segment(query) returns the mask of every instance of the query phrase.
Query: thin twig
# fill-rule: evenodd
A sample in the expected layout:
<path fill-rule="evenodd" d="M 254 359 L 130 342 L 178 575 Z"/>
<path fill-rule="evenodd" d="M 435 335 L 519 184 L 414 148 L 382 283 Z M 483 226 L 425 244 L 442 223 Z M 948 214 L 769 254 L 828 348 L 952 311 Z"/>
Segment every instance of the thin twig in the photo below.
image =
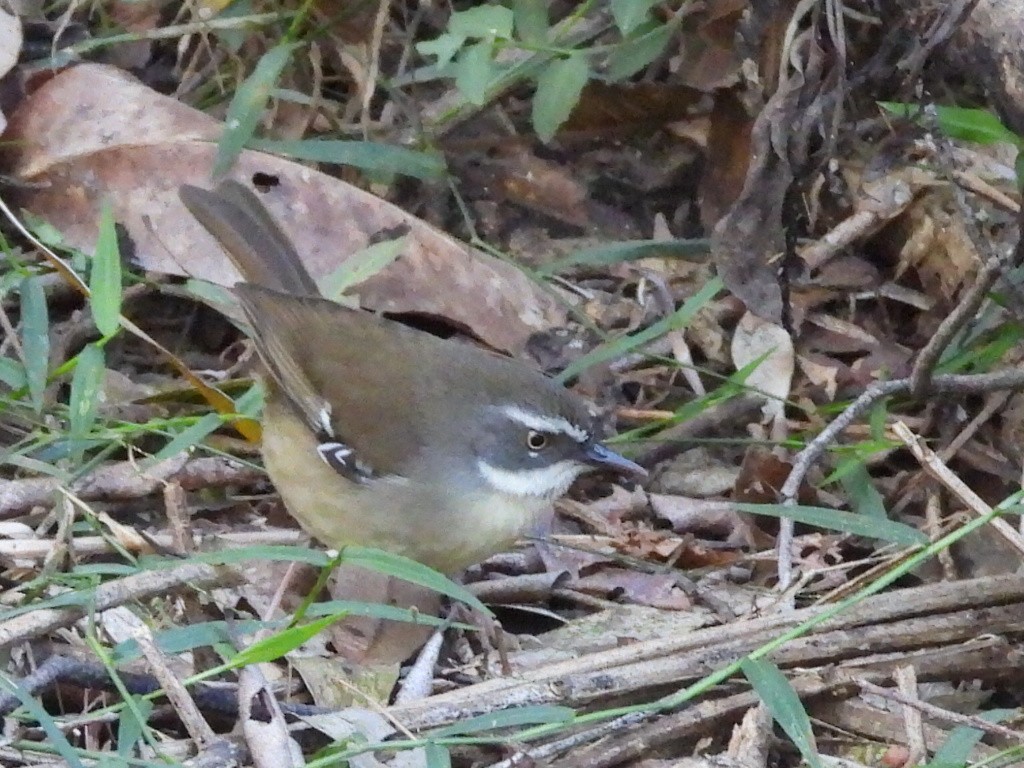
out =
<path fill-rule="evenodd" d="M 953 724 L 966 726 L 980 730 L 984 732 L 1005 737 L 1016 743 L 1024 743 L 1024 732 L 1012 729 L 995 722 L 989 721 L 977 716 L 961 714 L 930 704 L 919 699 L 908 697 L 891 688 L 886 688 L 866 680 L 857 680 L 858 684 L 864 692 L 873 694 L 881 697 L 918 710 L 930 717 Z"/>
<path fill-rule="evenodd" d="M 873 383 L 837 417 L 824 428 L 793 460 L 793 467 L 780 491 L 780 496 L 784 504 L 795 506 L 800 487 L 810 469 L 836 440 L 843 431 L 881 399 L 895 395 L 910 393 L 911 381 L 907 378 Z M 1024 369 L 1008 369 L 994 373 L 970 375 L 953 374 L 937 376 L 931 380 L 931 393 L 952 394 L 961 396 L 1005 390 L 1019 390 L 1024 388 Z"/>

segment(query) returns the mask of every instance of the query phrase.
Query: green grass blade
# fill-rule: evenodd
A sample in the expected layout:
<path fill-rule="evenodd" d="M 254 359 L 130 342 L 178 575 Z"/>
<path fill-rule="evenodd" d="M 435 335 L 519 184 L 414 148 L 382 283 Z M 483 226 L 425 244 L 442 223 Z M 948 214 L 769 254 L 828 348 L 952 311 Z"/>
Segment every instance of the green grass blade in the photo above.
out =
<path fill-rule="evenodd" d="M 431 741 L 426 744 L 424 748 L 424 752 L 426 768 L 451 768 L 452 764 L 449 750 L 443 746 Z"/>
<path fill-rule="evenodd" d="M 317 567 L 324 567 L 333 560 L 324 551 L 297 546 L 281 545 L 252 545 L 216 551 L 194 553 L 190 558 L 192 561 L 228 565 L 247 563 L 252 560 L 289 561 L 304 563 Z M 143 557 L 140 564 L 153 569 L 179 566 L 181 561 L 163 558 Z"/>
<path fill-rule="evenodd" d="M 863 462 L 857 460 L 854 466 L 842 475 L 841 482 L 848 495 L 851 505 L 856 513 L 878 520 L 887 520 L 888 516 L 886 511 L 883 497 L 871 482 L 871 478 Z"/>
<path fill-rule="evenodd" d="M 145 468 L 190 449 L 199 444 L 210 434 L 220 427 L 224 422 L 224 418 L 220 414 L 208 413 L 199 418 L 196 422 L 187 427 L 177 434 L 152 457 L 142 464 Z"/>
<path fill-rule="evenodd" d="M 236 668 L 252 664 L 275 661 L 309 640 L 331 625 L 343 618 L 346 614 L 342 613 L 328 616 L 309 623 L 284 629 L 249 646 L 242 650 L 229 661 L 229 668 Z"/>
<path fill-rule="evenodd" d="M 930 768 L 938 768 L 938 766 L 967 766 L 975 748 L 985 736 L 984 732 L 980 729 L 967 726 L 957 726 L 952 730 L 944 743 L 935 751 L 933 759 L 926 765 Z M 978 718 L 988 722 L 996 723 L 1014 719 L 1019 715 L 1019 711 L 1014 709 L 994 709 L 977 713 Z"/>
<path fill-rule="evenodd" d="M 468 630 L 474 630 L 474 626 L 455 622 L 451 622 L 447 619 L 429 615 L 416 610 L 378 603 L 346 600 L 332 600 L 312 604 L 306 611 L 306 615 L 310 617 L 326 615 L 332 613 L 345 612 L 351 616 L 360 616 L 435 627 L 450 627 Z"/>
<path fill-rule="evenodd" d="M 787 506 L 780 504 L 761 504 L 737 503 L 735 508 L 745 512 L 773 517 L 787 517 L 795 521 L 821 528 L 836 530 L 872 538 L 885 540 L 903 546 L 919 546 L 927 543 L 927 537 L 916 529 L 901 523 L 842 511 L 829 508 L 808 506 Z"/>
<path fill-rule="evenodd" d="M 102 208 L 97 242 L 90 269 L 90 305 L 94 320 L 98 329 L 103 336 L 111 336 L 119 330 L 122 298 L 122 281 L 121 260 L 112 208 L 109 203 L 105 203 Z"/>
<path fill-rule="evenodd" d="M 0 689 L 12 694 L 18 698 L 27 711 L 39 724 L 46 735 L 48 743 L 65 761 L 72 768 L 84 768 L 75 750 L 50 715 L 33 697 L 0 672 Z"/>
<path fill-rule="evenodd" d="M 169 655 L 184 653 L 198 648 L 230 643 L 232 636 L 252 634 L 261 629 L 283 627 L 285 621 L 269 622 L 254 620 L 237 620 L 231 622 L 230 628 L 227 621 L 210 621 L 178 627 L 173 627 L 154 633 L 153 641 L 162 652 Z M 136 639 L 128 639 L 117 644 L 111 651 L 112 660 L 117 665 L 123 665 L 141 657 L 141 651 Z"/>
<path fill-rule="evenodd" d="M 356 565 L 419 585 L 456 599 L 488 615 L 490 611 L 471 593 L 464 587 L 452 581 L 438 572 L 420 563 L 400 555 L 375 549 L 352 545 L 344 548 L 342 562 L 346 564 Z"/>
<path fill-rule="evenodd" d="M 22 346 L 27 383 L 32 404 L 37 414 L 42 411 L 49 369 L 50 346 L 48 308 L 40 277 L 30 277 L 22 280 L 20 292 L 21 302 Z"/>
<path fill-rule="evenodd" d="M 575 710 L 568 707 L 552 705 L 533 705 L 513 708 L 468 718 L 452 725 L 431 732 L 431 738 L 442 738 L 483 733 L 505 728 L 556 723 L 570 723 L 576 716 Z"/>
<path fill-rule="evenodd" d="M 0 383 L 2 383 L 11 389 L 20 389 L 26 386 L 27 382 L 27 377 L 25 367 L 16 360 L 4 357 L 0 357 Z"/>
<path fill-rule="evenodd" d="M 710 280 L 695 294 L 685 301 L 678 310 L 642 331 L 622 337 L 606 344 L 602 344 L 567 367 L 556 379 L 563 382 L 570 379 L 589 367 L 620 357 L 632 350 L 649 343 L 668 332 L 686 326 L 698 311 L 722 289 L 723 284 L 720 278 L 716 277 Z"/>
<path fill-rule="evenodd" d="M 300 160 L 352 166 L 375 174 L 388 175 L 402 175 L 425 180 L 436 180 L 444 177 L 447 169 L 443 155 L 435 152 L 415 150 L 376 142 L 321 139 L 289 140 L 254 139 L 247 143 L 250 148 Z"/>
<path fill-rule="evenodd" d="M 464 587 L 452 581 L 438 572 L 422 564 L 397 554 L 354 545 L 343 547 L 340 562 L 359 566 L 423 586 L 463 602 L 484 613 L 491 614 L 484 605 Z M 306 547 L 279 545 L 255 545 L 213 552 L 198 553 L 192 556 L 192 560 L 214 564 L 248 563 L 253 560 L 296 561 L 323 568 L 334 560 L 328 553 Z M 142 563 L 155 567 L 171 567 L 179 565 L 181 561 L 150 558 L 143 558 Z"/>
<path fill-rule="evenodd" d="M 133 695 L 135 705 L 134 709 L 126 707 L 122 710 L 118 720 L 117 737 L 117 754 L 124 758 L 131 757 L 136 753 L 137 747 L 144 744 L 145 725 L 154 708 L 154 704 L 150 701 Z"/>
<path fill-rule="evenodd" d="M 781 671 L 773 664 L 764 659 L 756 660 L 748 658 L 741 661 L 741 669 L 774 719 L 790 738 L 808 764 L 814 768 L 823 768 L 823 764 L 817 752 L 810 720 L 796 692 Z"/>
<path fill-rule="evenodd" d="M 336 270 L 319 281 L 321 293 L 326 298 L 336 299 L 352 287 L 372 277 L 397 259 L 404 252 L 408 239 L 405 236 L 371 245 L 351 255 Z"/>
<path fill-rule="evenodd" d="M 252 137 L 270 97 L 276 82 L 297 44 L 278 44 L 262 56 L 251 75 L 239 86 L 227 110 L 225 121 L 225 129 L 217 148 L 217 157 L 212 176 L 217 179 L 228 171 L 246 144 Z"/>
<path fill-rule="evenodd" d="M 70 388 L 69 399 L 69 438 L 74 443 L 82 441 L 90 434 L 94 424 L 105 374 L 104 351 L 95 344 L 89 344 L 79 353 Z M 82 449 L 76 449 L 76 455 L 80 461 Z"/>

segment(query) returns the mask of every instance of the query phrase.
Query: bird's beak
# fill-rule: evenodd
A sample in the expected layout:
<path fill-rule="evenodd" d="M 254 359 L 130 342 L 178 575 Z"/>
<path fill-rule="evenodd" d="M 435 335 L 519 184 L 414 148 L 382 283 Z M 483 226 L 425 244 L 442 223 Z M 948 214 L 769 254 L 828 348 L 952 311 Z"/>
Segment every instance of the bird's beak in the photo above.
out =
<path fill-rule="evenodd" d="M 595 442 L 588 445 L 584 448 L 584 455 L 586 462 L 595 468 L 607 470 L 639 479 L 647 477 L 648 472 L 638 464 L 612 451 L 603 445 Z"/>

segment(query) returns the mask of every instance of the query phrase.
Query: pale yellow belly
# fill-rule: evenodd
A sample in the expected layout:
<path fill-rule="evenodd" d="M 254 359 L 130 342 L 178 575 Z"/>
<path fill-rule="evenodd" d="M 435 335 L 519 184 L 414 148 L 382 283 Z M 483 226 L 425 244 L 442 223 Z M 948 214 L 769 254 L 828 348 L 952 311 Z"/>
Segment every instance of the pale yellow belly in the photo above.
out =
<path fill-rule="evenodd" d="M 443 572 L 454 573 L 509 547 L 524 533 L 533 530 L 551 509 L 550 502 L 543 499 L 515 497 L 494 493 L 458 497 L 442 486 L 413 491 L 403 479 L 382 479 L 370 485 L 357 485 L 338 474 L 318 457 L 315 438 L 298 419 L 275 419 L 275 428 L 263 435 L 263 452 L 267 470 L 290 513 L 309 534 L 332 549 L 351 544 L 373 547 L 401 554 Z"/>

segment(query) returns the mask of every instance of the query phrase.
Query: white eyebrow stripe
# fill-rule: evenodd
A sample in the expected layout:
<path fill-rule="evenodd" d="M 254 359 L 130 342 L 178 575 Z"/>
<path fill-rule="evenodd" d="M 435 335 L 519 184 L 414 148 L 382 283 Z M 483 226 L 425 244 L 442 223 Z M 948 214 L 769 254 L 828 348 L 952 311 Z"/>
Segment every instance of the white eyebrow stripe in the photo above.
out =
<path fill-rule="evenodd" d="M 535 413 L 516 405 L 508 405 L 501 408 L 502 413 L 523 426 L 529 429 L 552 434 L 564 433 L 581 444 L 590 439 L 590 434 L 584 429 L 559 416 L 546 416 Z"/>

